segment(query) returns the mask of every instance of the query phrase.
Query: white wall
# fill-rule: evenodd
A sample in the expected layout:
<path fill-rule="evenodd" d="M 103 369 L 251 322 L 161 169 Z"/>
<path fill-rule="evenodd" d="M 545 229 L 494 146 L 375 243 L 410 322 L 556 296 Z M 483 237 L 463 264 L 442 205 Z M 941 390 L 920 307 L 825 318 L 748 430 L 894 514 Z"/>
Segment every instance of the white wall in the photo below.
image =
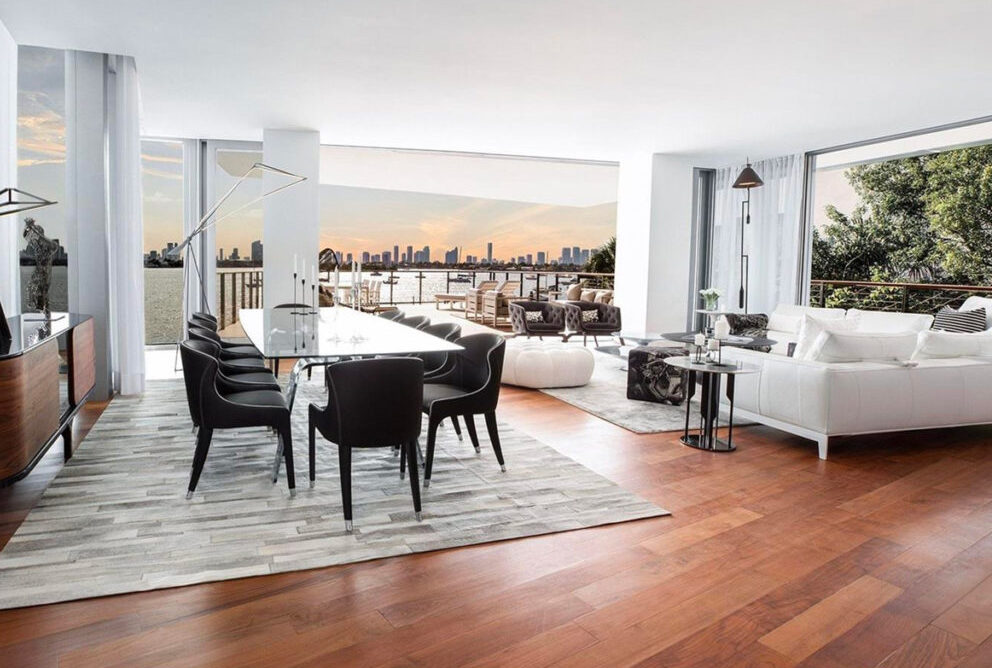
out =
<path fill-rule="evenodd" d="M 294 297 L 293 270 L 294 255 L 306 265 L 307 292 L 310 292 L 311 270 L 316 264 L 319 251 L 319 191 L 320 139 L 317 131 L 265 129 L 263 135 L 263 163 L 304 176 L 308 180 L 263 199 L 264 286 L 263 291 L 264 304 L 268 306 L 292 302 Z M 263 192 L 268 192 L 288 182 L 286 176 L 264 172 L 263 177 Z M 309 294 L 303 300 L 297 281 L 296 290 L 297 301 L 310 302 Z"/>
<path fill-rule="evenodd" d="M 0 22 L 0 189 L 17 186 L 16 141 L 17 99 L 17 45 L 4 25 Z M 20 313 L 18 242 L 18 215 L 9 215 L 0 219 L 0 301 L 7 316 Z"/>
<path fill-rule="evenodd" d="M 618 189 L 616 302 L 622 309 L 624 330 L 631 332 L 653 332 L 680 331 L 685 328 L 689 285 L 693 175 L 693 162 L 685 157 L 660 154 L 640 153 L 621 159 Z"/>

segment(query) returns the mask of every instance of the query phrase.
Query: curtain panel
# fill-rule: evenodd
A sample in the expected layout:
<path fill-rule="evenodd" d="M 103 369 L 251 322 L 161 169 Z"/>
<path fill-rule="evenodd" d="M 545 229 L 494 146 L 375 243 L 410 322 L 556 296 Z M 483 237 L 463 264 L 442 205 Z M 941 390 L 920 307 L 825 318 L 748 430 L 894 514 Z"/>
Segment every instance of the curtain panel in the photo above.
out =
<path fill-rule="evenodd" d="M 752 166 L 764 182 L 763 186 L 751 189 L 751 224 L 744 226 L 743 239 L 744 253 L 748 255 L 748 311 L 752 313 L 770 313 L 778 303 L 796 304 L 798 274 L 801 257 L 801 232 L 804 159 L 802 153 L 754 162 Z M 739 312 L 738 298 L 741 282 L 741 227 L 742 203 L 748 194 L 744 190 L 731 187 L 745 165 L 741 164 L 716 170 L 713 233 L 711 242 L 712 266 L 709 286 L 721 290 L 720 309 Z"/>
<path fill-rule="evenodd" d="M 135 60 L 130 56 L 108 55 L 106 61 L 107 165 L 106 176 L 109 237 L 111 365 L 114 389 L 124 395 L 141 393 L 144 389 L 145 375 L 144 285 L 140 118 L 140 98 Z"/>

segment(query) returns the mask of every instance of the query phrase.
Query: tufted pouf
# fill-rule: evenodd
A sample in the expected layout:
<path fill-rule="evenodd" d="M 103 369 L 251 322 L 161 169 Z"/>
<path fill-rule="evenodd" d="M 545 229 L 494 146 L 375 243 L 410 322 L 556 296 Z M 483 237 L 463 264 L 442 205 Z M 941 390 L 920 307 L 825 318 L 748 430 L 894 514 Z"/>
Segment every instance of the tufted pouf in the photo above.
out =
<path fill-rule="evenodd" d="M 574 387 L 586 385 L 592 376 L 595 362 L 593 353 L 584 347 L 562 343 L 520 340 L 510 340 L 506 349 L 501 383 L 531 388 L 545 388 Z"/>

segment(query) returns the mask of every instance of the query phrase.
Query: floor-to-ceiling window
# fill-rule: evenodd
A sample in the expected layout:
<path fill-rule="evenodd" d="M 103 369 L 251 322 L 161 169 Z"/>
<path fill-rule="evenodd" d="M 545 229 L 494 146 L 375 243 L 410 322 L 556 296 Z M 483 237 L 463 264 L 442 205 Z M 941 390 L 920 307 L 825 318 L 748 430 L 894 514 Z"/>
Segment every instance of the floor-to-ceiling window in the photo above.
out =
<path fill-rule="evenodd" d="M 992 123 L 981 123 L 886 141 L 817 155 L 812 178 L 809 255 L 809 302 L 830 306 L 933 312 L 944 305 L 961 303 L 968 295 L 992 285 L 992 222 Z"/>
<path fill-rule="evenodd" d="M 59 203 L 16 215 L 21 239 L 20 266 L 21 298 L 23 311 L 38 310 L 28 299 L 28 286 L 36 264 L 22 233 L 28 218 L 43 229 L 45 236 L 60 244 L 53 263 L 49 303 L 52 311 L 68 311 L 68 255 L 73 249 L 66 247 L 65 195 L 66 169 L 64 50 L 22 46 L 18 49 L 18 126 L 17 133 L 18 185 L 21 190 Z"/>
<path fill-rule="evenodd" d="M 524 294 L 537 288 L 537 274 L 550 271 L 575 272 L 604 266 L 612 274 L 612 253 L 608 253 L 608 264 L 595 264 L 597 248 L 608 246 L 616 230 L 617 164 L 435 152 L 327 146 L 321 147 L 320 248 L 335 250 L 346 267 L 353 260 L 385 276 L 381 300 L 401 303 L 428 300 L 437 292 L 458 292 L 471 284 L 470 274 L 494 273 L 500 279 L 509 271 L 527 270 L 522 276 Z M 546 277 L 540 289 L 548 289 Z"/>
<path fill-rule="evenodd" d="M 183 239 L 184 193 L 183 174 L 184 149 L 182 141 L 151 139 L 143 139 L 141 148 L 144 236 L 145 320 L 146 344 L 174 343 L 182 333 L 182 257 L 176 257 L 170 252 Z"/>

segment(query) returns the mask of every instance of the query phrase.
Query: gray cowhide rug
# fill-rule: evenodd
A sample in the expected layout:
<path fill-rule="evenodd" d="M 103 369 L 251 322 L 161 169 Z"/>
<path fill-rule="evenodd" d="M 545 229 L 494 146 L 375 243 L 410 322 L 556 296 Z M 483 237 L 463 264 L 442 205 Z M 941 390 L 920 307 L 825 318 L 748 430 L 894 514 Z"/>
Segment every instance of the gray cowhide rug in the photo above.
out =
<path fill-rule="evenodd" d="M 415 521 L 408 480 L 399 479 L 399 462 L 387 447 L 355 453 L 353 464 L 354 534 L 344 532 L 335 446 L 323 441 L 318 448 L 317 488 L 308 489 L 306 467 L 306 405 L 312 400 L 324 403 L 320 375 L 301 387 L 293 417 L 298 495 L 289 497 L 284 472 L 275 486 L 269 477 L 276 439 L 264 429 L 217 431 L 194 499 L 184 499 L 194 447 L 182 380 L 151 381 L 144 396 L 116 398 L 0 554 L 0 609 L 305 569 L 668 515 L 665 510 L 639 498 L 573 460 L 504 423 L 499 426 L 508 471 L 502 474 L 481 428 L 482 454 L 478 456 L 467 440 L 460 443 L 450 428 L 440 430 L 432 486 L 423 491 L 423 522 Z"/>

